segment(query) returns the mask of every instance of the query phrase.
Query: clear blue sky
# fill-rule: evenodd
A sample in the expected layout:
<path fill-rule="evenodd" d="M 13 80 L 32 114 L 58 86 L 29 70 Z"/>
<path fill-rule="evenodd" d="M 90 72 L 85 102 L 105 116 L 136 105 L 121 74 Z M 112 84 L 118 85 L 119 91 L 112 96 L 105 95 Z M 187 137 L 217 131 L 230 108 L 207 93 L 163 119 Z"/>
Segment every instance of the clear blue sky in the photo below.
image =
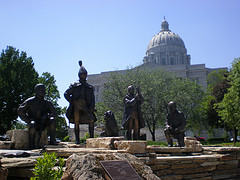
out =
<path fill-rule="evenodd" d="M 83 62 L 90 75 L 106 71 L 126 69 L 127 66 L 135 66 L 141 64 L 147 48 L 148 43 L 152 37 L 160 31 L 164 15 L 169 24 L 170 30 L 178 34 L 183 40 L 188 52 L 191 56 L 191 64 L 200 64 L 205 63 L 207 67 L 211 68 L 224 67 L 230 67 L 234 58 L 240 57 L 240 0 L 234 0 L 129 0 L 43 0 L 39 1 L 27 0 L 0 0 L 0 49 L 6 49 L 7 46 L 12 46 L 22 51 L 24 51 L 34 59 L 35 67 L 40 76 L 43 72 L 50 72 L 55 78 L 62 97 L 59 103 L 62 106 L 68 106 L 67 101 L 63 98 L 63 94 L 70 84 L 78 79 L 77 74 L 79 69 L 78 60 L 82 58 Z"/>

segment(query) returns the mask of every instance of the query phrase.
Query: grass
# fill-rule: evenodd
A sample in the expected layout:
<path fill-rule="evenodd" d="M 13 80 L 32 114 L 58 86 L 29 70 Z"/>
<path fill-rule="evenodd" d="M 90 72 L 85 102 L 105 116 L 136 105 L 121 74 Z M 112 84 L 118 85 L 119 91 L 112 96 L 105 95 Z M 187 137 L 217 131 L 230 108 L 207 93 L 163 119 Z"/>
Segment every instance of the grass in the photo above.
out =
<path fill-rule="evenodd" d="M 240 142 L 237 142 L 234 146 L 233 142 L 227 141 L 209 141 L 211 142 L 205 141 L 201 141 L 202 145 L 205 146 L 215 146 L 230 147 L 240 147 Z M 147 141 L 147 145 L 156 145 L 162 147 L 167 147 L 168 144 L 165 142 L 148 141 Z"/>

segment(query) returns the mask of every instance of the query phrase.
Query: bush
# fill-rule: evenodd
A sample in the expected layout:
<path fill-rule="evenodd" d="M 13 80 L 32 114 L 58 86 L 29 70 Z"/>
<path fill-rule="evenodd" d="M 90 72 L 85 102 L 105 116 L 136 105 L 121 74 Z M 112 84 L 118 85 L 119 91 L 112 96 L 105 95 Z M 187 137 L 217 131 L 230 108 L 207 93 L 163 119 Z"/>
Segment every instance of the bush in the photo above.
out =
<path fill-rule="evenodd" d="M 225 140 L 225 139 L 221 137 L 211 137 L 213 138 L 209 138 L 208 137 L 207 142 L 217 142 L 215 141 L 220 142 Z"/>
<path fill-rule="evenodd" d="M 234 146 L 239 147 L 240 147 L 240 142 L 236 142 Z"/>
<path fill-rule="evenodd" d="M 55 153 L 49 154 L 46 152 L 45 152 L 43 157 L 37 159 L 37 163 L 36 164 L 33 173 L 36 175 L 33 177 L 31 177 L 31 180 L 60 180 L 63 174 L 63 170 L 64 160 L 63 158 L 59 158 L 59 165 L 58 170 L 54 170 L 53 168 L 57 162 L 57 157 Z"/>

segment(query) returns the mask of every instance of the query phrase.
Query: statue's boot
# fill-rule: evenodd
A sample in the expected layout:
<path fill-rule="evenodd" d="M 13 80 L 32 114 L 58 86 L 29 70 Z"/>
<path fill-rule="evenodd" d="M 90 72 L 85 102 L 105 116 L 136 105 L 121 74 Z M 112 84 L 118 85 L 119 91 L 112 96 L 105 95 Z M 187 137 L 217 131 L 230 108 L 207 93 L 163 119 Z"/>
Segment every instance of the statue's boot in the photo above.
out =
<path fill-rule="evenodd" d="M 89 123 L 89 130 L 90 138 L 94 138 L 94 123 Z"/>
<path fill-rule="evenodd" d="M 178 142 L 180 147 L 185 147 L 184 136 L 185 135 L 180 135 L 182 136 L 178 138 Z"/>
<path fill-rule="evenodd" d="M 49 127 L 50 133 L 50 144 L 53 145 L 57 145 L 56 140 L 56 123 L 55 119 L 51 119 L 50 128 Z"/>
<path fill-rule="evenodd" d="M 168 142 L 168 147 L 173 147 L 173 142 L 171 138 Z"/>
<path fill-rule="evenodd" d="M 126 133 L 126 139 L 128 140 L 132 140 L 131 134 L 131 130 L 127 130 Z"/>
<path fill-rule="evenodd" d="M 133 140 L 138 140 L 139 138 L 138 132 L 135 132 L 134 130 L 133 136 Z"/>
<path fill-rule="evenodd" d="M 75 137 L 76 139 L 75 144 L 80 144 L 79 130 L 75 130 Z"/>
<path fill-rule="evenodd" d="M 57 145 L 56 138 L 55 139 L 56 133 L 56 131 L 50 131 L 50 144 L 53 145 Z"/>
<path fill-rule="evenodd" d="M 30 124 L 29 129 L 29 147 L 30 149 L 34 149 L 35 147 L 35 139 L 36 129 L 34 124 Z"/>

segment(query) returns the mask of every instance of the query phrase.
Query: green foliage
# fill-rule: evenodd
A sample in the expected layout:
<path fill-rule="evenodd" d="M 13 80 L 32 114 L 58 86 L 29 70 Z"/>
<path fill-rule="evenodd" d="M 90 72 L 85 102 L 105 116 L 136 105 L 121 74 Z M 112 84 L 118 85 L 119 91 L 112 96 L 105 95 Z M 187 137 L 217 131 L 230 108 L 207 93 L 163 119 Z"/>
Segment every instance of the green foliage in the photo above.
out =
<path fill-rule="evenodd" d="M 143 115 L 147 126 L 149 130 L 152 135 L 152 139 L 155 140 L 155 129 L 160 126 L 164 126 L 166 114 L 167 114 L 167 106 L 168 102 L 173 101 L 177 103 L 179 109 L 184 113 L 187 118 L 189 128 L 200 128 L 201 123 L 198 109 L 199 107 L 199 103 L 202 98 L 203 93 L 203 89 L 196 83 L 184 78 L 180 78 L 161 69 L 151 69 L 143 68 L 141 66 L 130 70 L 122 71 L 118 71 L 112 72 L 108 79 L 106 84 L 102 96 L 103 102 L 98 105 L 102 107 L 97 111 L 101 116 L 105 111 L 110 110 L 114 113 L 116 119 L 120 127 L 123 114 L 123 101 L 124 97 L 127 93 L 127 88 L 130 84 L 136 87 L 140 87 L 140 89 L 144 99 L 142 106 Z"/>
<path fill-rule="evenodd" d="M 37 83 L 38 73 L 36 72 L 32 58 L 27 56 L 26 52 L 20 52 L 13 47 L 9 46 L 5 49 L 7 50 L 2 50 L 0 58 L 0 134 L 4 134 L 6 131 L 11 129 L 12 122 L 16 120 L 18 116 L 17 113 L 17 109 L 22 102 L 34 94 L 34 88 Z"/>
<path fill-rule="evenodd" d="M 80 143 L 85 143 L 86 141 L 86 139 L 90 138 L 90 135 L 87 131 L 82 139 L 81 137 L 80 139 Z"/>
<path fill-rule="evenodd" d="M 14 121 L 12 125 L 12 129 L 23 129 L 27 128 L 27 124 L 21 121 L 17 120 L 15 121 Z"/>
<path fill-rule="evenodd" d="M 221 118 L 218 114 L 215 108 L 215 104 L 221 102 L 224 96 L 228 91 L 228 89 L 230 86 L 227 79 L 228 74 L 227 70 L 221 70 L 217 71 L 214 71 L 207 75 L 207 81 L 208 85 L 207 90 L 201 104 L 201 110 L 203 119 L 209 132 L 213 130 L 215 128 L 220 128 L 224 127 L 227 128 L 226 126 L 221 119 Z"/>
<path fill-rule="evenodd" d="M 55 153 L 49 154 L 46 151 L 43 155 L 45 156 L 37 159 L 37 164 L 36 164 L 33 172 L 35 176 L 30 178 L 32 179 L 30 180 L 60 180 L 63 174 L 64 158 L 60 158 L 58 159 L 59 163 L 59 166 L 57 170 L 54 170 L 53 168 L 57 162 L 57 157 Z"/>
<path fill-rule="evenodd" d="M 240 142 L 236 142 L 234 146 L 239 147 L 240 147 Z"/>
<path fill-rule="evenodd" d="M 149 141 L 147 141 L 147 145 L 156 145 L 161 147 L 165 147 L 169 145 L 165 142 Z"/>
<path fill-rule="evenodd" d="M 56 137 L 57 137 L 62 140 L 64 137 L 68 135 L 68 129 L 66 121 L 64 116 L 66 112 L 66 107 L 63 108 L 59 106 L 57 102 L 60 97 L 60 96 L 57 85 L 56 86 L 56 81 L 54 76 L 47 72 L 44 72 L 38 79 L 39 83 L 43 83 L 45 85 L 46 89 L 46 94 L 45 99 L 46 99 L 52 102 L 55 108 L 57 116 L 56 119 Z"/>
<path fill-rule="evenodd" d="M 232 130 L 233 130 L 234 138 L 234 143 L 236 143 L 237 128 L 238 129 L 239 128 L 240 120 L 240 105 L 239 107 L 240 101 L 240 58 L 233 60 L 232 66 L 229 73 L 228 80 L 231 87 L 228 90 L 227 94 L 225 94 L 223 100 L 215 105 L 216 110 L 224 123 Z"/>
<path fill-rule="evenodd" d="M 69 135 L 65 136 L 62 140 L 64 142 L 69 142 L 70 140 L 70 136 Z"/>

